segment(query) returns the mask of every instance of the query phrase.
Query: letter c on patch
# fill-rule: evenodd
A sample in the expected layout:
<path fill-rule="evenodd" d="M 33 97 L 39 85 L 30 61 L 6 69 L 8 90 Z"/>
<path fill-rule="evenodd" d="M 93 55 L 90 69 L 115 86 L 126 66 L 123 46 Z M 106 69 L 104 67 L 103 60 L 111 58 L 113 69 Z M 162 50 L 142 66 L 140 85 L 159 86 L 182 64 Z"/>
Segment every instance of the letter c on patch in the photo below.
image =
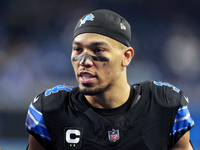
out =
<path fill-rule="evenodd" d="M 70 143 L 75 144 L 79 143 L 80 139 L 81 132 L 79 130 L 73 129 L 68 129 L 66 132 L 66 139 L 67 143 Z M 76 137 L 75 138 L 71 138 L 71 135 L 75 135 Z"/>

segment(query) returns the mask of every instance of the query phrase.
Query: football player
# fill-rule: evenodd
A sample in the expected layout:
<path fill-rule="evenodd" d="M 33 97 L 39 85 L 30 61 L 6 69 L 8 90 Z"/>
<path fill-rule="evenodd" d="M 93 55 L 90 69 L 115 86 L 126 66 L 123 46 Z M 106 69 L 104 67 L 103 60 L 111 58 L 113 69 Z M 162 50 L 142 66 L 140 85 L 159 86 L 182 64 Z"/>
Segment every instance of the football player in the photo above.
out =
<path fill-rule="evenodd" d="M 191 117 L 188 108 L 188 99 L 180 89 L 168 83 L 157 81 L 147 81 L 131 85 L 127 81 L 127 74 L 126 70 L 134 54 L 134 49 L 130 46 L 131 40 L 131 29 L 129 23 L 120 15 L 110 10 L 100 9 L 87 14 L 81 18 L 75 27 L 72 46 L 71 60 L 78 84 L 77 88 L 70 88 L 63 85 L 59 85 L 47 90 L 35 97 L 29 108 L 26 121 L 26 128 L 30 135 L 28 150 L 62 150 L 83 149 L 87 150 L 91 149 L 100 150 L 108 149 L 127 150 L 166 150 L 170 149 L 175 150 L 185 150 L 192 149 L 190 142 L 190 134 L 189 130 L 194 126 L 194 122 Z"/>

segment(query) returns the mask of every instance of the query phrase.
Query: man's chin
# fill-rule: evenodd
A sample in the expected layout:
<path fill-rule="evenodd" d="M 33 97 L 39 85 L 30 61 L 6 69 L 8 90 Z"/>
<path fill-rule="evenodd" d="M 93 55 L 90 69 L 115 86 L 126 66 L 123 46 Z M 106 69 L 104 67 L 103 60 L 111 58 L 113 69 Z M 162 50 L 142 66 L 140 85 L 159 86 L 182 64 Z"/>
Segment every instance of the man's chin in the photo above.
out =
<path fill-rule="evenodd" d="M 87 95 L 96 95 L 100 94 L 104 92 L 104 89 L 100 88 L 95 88 L 90 85 L 86 85 L 88 86 L 79 86 L 79 89 L 82 94 Z"/>
<path fill-rule="evenodd" d="M 82 85 L 80 86 L 79 84 L 79 89 L 82 94 L 87 95 L 99 95 L 103 94 L 107 89 L 108 91 L 108 89 L 110 86 L 110 84 L 104 87 L 102 86 L 93 87 L 95 86 L 92 84 L 88 84 L 86 85 Z"/>
<path fill-rule="evenodd" d="M 84 95 L 92 95 L 90 96 L 95 95 L 97 95 L 101 93 L 103 92 L 100 90 L 98 90 L 94 89 L 94 90 L 86 88 L 81 88 L 83 89 L 79 88 L 81 93 Z"/>

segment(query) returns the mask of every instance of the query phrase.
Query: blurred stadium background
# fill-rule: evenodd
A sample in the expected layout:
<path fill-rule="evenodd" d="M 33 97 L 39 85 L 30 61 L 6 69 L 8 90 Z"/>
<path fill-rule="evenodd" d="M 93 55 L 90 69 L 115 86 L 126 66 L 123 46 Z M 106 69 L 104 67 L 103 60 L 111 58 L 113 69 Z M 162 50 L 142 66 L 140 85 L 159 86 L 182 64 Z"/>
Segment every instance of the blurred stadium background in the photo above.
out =
<path fill-rule="evenodd" d="M 77 85 L 71 65 L 70 58 L 73 30 L 79 18 L 83 15 L 96 9 L 104 8 L 112 10 L 117 12 L 126 18 L 132 25 L 132 45 L 135 50 L 135 56 L 133 59 L 128 71 L 128 79 L 130 84 L 146 80 L 159 80 L 168 82 L 182 89 L 190 99 L 189 109 L 196 124 L 191 133 L 191 139 L 196 149 L 200 149 L 200 65 L 200 0 L 194 0 L 159 1 L 155 0 L 150 1 L 138 0 L 103 0 L 99 1 L 89 0 L 48 0 L 43 1 L 37 0 L 0 0 L 0 147 L 4 150 L 17 150 L 25 149 L 28 142 L 28 135 L 25 130 L 24 124 L 28 107 L 35 96 L 44 90 L 59 84 L 63 84 L 76 86 Z"/>

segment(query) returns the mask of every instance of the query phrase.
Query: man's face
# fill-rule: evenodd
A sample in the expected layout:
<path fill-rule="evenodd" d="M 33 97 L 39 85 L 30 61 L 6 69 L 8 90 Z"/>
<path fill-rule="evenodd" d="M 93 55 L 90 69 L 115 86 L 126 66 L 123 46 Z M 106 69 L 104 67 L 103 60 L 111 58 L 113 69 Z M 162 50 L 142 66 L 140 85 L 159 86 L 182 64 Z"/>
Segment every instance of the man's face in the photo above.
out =
<path fill-rule="evenodd" d="M 99 34 L 91 33 L 85 33 L 79 35 L 74 39 L 72 47 L 71 61 L 74 69 L 77 81 L 79 85 L 80 91 L 85 95 L 95 95 L 103 93 L 111 87 L 115 85 L 115 83 L 119 81 L 122 70 L 121 62 L 123 58 L 123 50 L 119 48 L 119 42 L 116 41 L 108 37 Z"/>

